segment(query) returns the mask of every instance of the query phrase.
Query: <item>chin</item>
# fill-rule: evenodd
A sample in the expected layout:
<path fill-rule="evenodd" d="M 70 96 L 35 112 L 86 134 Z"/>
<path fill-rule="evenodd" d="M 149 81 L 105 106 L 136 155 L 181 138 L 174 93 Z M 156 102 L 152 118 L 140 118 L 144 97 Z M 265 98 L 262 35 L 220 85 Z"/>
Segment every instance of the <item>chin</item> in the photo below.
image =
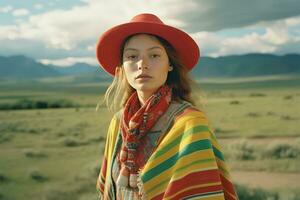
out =
<path fill-rule="evenodd" d="M 145 90 L 143 91 L 153 90 L 154 88 L 150 86 L 144 85 L 140 86 L 142 85 L 139 85 L 135 87 L 137 91 L 138 90 L 142 91 Z"/>
<path fill-rule="evenodd" d="M 142 85 L 138 85 L 134 87 L 136 90 L 141 91 L 156 91 L 159 87 L 160 86 L 156 87 L 152 87 L 154 86 L 150 84 L 146 84 Z"/>

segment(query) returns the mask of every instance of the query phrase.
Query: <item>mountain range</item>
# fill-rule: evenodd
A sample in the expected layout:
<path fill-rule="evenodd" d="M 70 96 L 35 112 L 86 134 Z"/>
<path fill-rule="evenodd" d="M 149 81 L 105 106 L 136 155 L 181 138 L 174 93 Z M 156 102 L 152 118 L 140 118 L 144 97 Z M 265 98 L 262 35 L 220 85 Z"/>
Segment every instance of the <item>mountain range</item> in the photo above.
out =
<path fill-rule="evenodd" d="M 300 54 L 289 54 L 281 56 L 269 54 L 264 54 L 252 53 L 253 54 L 223 56 L 214 58 L 212 57 L 201 57 L 196 67 L 191 71 L 191 75 L 193 78 L 214 77 L 241 77 L 258 76 L 284 74 L 300 74 Z M 100 67 L 91 65 L 84 63 L 79 63 L 66 67 L 51 65 L 46 65 L 24 55 L 8 56 L 0 56 L 0 79 L 4 80 L 7 79 L 37 79 L 51 77 L 76 76 L 77 77 L 84 76 L 85 81 L 86 80 L 90 79 L 96 81 L 111 80 L 111 77 Z"/>

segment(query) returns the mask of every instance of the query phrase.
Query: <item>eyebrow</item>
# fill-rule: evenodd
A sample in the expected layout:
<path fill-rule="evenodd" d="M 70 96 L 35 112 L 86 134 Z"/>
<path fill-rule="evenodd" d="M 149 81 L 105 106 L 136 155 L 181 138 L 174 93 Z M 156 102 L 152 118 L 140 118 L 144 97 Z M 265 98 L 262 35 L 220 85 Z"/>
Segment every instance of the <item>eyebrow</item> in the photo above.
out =
<path fill-rule="evenodd" d="M 157 48 L 162 49 L 162 48 L 158 46 L 155 46 L 150 48 L 147 50 L 151 50 Z M 131 50 L 136 51 L 138 51 L 138 49 L 130 48 L 126 48 L 125 51 Z"/>

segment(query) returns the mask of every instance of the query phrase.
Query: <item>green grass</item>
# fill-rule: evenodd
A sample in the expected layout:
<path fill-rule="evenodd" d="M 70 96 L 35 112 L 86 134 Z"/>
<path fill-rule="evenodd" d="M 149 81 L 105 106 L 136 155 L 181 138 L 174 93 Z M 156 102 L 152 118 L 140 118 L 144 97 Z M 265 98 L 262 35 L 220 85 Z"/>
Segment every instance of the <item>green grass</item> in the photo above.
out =
<path fill-rule="evenodd" d="M 265 190 L 260 188 L 256 188 L 248 187 L 244 185 L 237 185 L 234 187 L 236 187 L 239 198 L 239 200 L 270 200 L 298 200 L 300 199 L 300 195 L 299 191 L 295 190 L 287 189 L 283 189 L 272 191 L 274 190 Z"/>
<path fill-rule="evenodd" d="M 77 177 L 87 176 L 91 166 L 100 166 L 103 149 L 103 141 L 98 138 L 105 136 L 109 120 L 109 116 L 104 118 L 92 108 L 85 108 L 78 111 L 74 109 L 55 109 L 0 112 L 1 122 L 1 128 L 6 123 L 10 123 L 19 124 L 19 131 L 9 132 L 13 136 L 9 141 L 1 143 L 0 160 L 0 170 L 9 178 L 9 182 L 1 185 L 0 194 L 5 191 L 5 199 L 29 199 L 31 195 L 36 194 L 35 199 L 41 199 L 45 193 L 38 192 L 45 187 L 57 187 L 61 190 L 74 190 L 73 186 L 80 187 L 79 183 L 74 185 L 70 183 Z M 84 145 L 70 147 L 61 142 L 65 139 L 70 137 L 75 138 L 79 141 L 87 141 Z M 43 182 L 34 181 L 30 176 L 30 171 L 37 170 L 42 174 L 50 179 Z M 37 152 L 42 152 L 48 156 L 45 157 L 29 157 L 25 155 L 28 149 Z M 94 190 L 96 176 L 89 178 L 92 192 Z M 44 130 L 36 133 L 28 132 L 32 129 L 39 130 Z M 1 133 L 12 131 L 9 129 L 2 129 Z"/>
<path fill-rule="evenodd" d="M 232 170 L 241 171 L 265 171 L 269 172 L 290 173 L 300 173 L 300 137 L 294 137 L 292 138 L 287 138 L 283 141 L 279 139 L 263 139 L 259 141 L 251 139 L 237 139 L 223 143 L 223 139 L 218 142 L 222 143 L 222 149 L 226 159 L 230 164 Z"/>
<path fill-rule="evenodd" d="M 208 106 L 206 107 L 207 113 L 212 124 L 216 129 L 216 134 L 220 137 L 246 137 L 291 136 L 295 136 L 299 135 L 298 126 L 300 119 L 298 113 L 300 113 L 300 95 L 296 89 L 287 88 L 283 90 L 258 89 L 246 90 L 242 90 L 220 91 L 211 95 L 208 92 Z M 264 96 L 258 96 L 252 95 L 257 93 L 266 95 Z M 292 96 L 292 99 L 286 99 L 287 96 Z M 232 104 L 233 101 L 238 101 L 238 104 Z"/>
<path fill-rule="evenodd" d="M 104 141 L 112 114 L 102 107 L 98 112 L 95 111 L 96 105 L 103 95 L 106 86 L 100 83 L 82 84 L 64 84 L 63 80 L 59 83 L 47 83 L 31 83 L 17 84 L 0 83 L 0 103 L 8 103 L 15 102 L 25 97 L 33 100 L 48 99 L 46 100 L 65 99 L 83 106 L 78 108 L 12 110 L 0 111 L 0 175 L 6 176 L 7 180 L 0 183 L 0 198 L 7 200 L 24 199 L 40 200 L 61 199 L 76 199 L 80 200 L 87 199 L 96 199 L 95 183 L 102 158 Z M 252 79 L 245 81 L 239 80 L 235 82 L 230 79 L 218 83 L 200 82 L 200 87 L 204 89 L 208 103 L 205 107 L 211 125 L 216 129 L 215 133 L 219 139 L 244 138 L 267 138 L 271 140 L 281 137 L 288 137 L 292 138 L 299 137 L 300 89 L 299 78 L 274 78 L 267 81 L 259 79 Z M 228 160 L 233 169 L 246 170 L 255 170 L 288 172 L 299 172 L 300 164 L 298 160 L 290 158 L 280 159 Z M 38 172 L 37 176 L 47 177 L 43 182 L 32 178 L 32 172 Z"/>

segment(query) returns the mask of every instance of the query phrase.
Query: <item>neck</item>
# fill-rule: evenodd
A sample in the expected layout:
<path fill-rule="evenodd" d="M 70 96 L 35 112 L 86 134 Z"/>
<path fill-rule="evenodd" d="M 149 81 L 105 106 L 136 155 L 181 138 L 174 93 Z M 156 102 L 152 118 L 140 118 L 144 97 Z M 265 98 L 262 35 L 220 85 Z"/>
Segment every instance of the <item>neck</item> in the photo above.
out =
<path fill-rule="evenodd" d="M 137 91 L 138 96 L 141 107 L 143 106 L 148 99 L 154 92 L 155 91 Z"/>

